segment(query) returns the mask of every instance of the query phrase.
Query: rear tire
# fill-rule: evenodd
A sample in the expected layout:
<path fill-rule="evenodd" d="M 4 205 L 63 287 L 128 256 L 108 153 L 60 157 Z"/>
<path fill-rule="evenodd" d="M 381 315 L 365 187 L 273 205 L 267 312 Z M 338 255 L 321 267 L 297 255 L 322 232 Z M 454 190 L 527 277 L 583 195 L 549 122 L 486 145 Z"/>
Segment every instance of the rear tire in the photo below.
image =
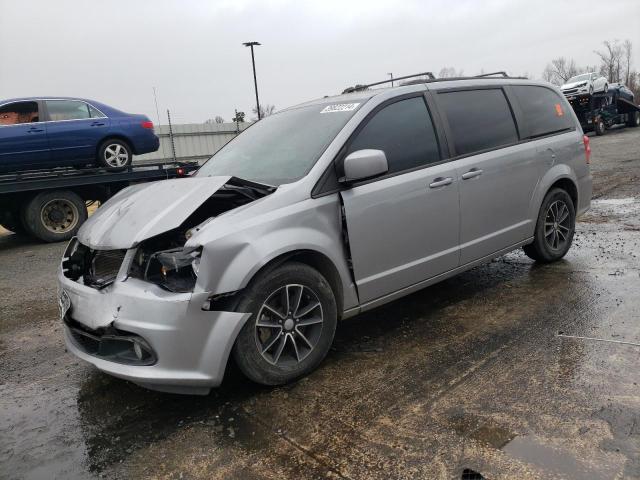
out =
<path fill-rule="evenodd" d="M 132 150 L 128 143 L 119 139 L 107 139 L 99 146 L 97 161 L 99 165 L 110 171 L 120 171 L 124 170 L 132 164 Z"/>
<path fill-rule="evenodd" d="M 594 130 L 597 136 L 601 136 L 605 134 L 606 130 L 606 126 L 604 122 L 601 118 L 598 118 L 594 126 Z"/>
<path fill-rule="evenodd" d="M 23 207 L 22 216 L 26 231 L 33 236 L 46 242 L 56 242 L 70 239 L 75 235 L 88 216 L 85 202 L 75 192 L 64 190 L 39 193 Z"/>
<path fill-rule="evenodd" d="M 640 126 L 640 112 L 637 111 L 630 114 L 629 113 L 629 118 L 627 122 L 627 126 L 632 127 L 636 127 Z"/>
<path fill-rule="evenodd" d="M 543 201 L 538 216 L 534 234 L 534 241 L 530 244 L 523 247 L 525 254 L 530 258 L 541 263 L 549 263 L 557 261 L 564 257 L 570 248 L 575 230 L 575 208 L 572 199 L 564 189 L 555 188 L 548 192 Z"/>
<path fill-rule="evenodd" d="M 257 276 L 245 290 L 236 308 L 237 312 L 248 312 L 252 314 L 237 337 L 233 350 L 233 356 L 240 370 L 252 381 L 265 385 L 281 385 L 297 379 L 314 370 L 326 356 L 333 341 L 337 322 L 337 308 L 334 294 L 328 282 L 318 271 L 305 264 L 294 262 L 284 264 Z"/>

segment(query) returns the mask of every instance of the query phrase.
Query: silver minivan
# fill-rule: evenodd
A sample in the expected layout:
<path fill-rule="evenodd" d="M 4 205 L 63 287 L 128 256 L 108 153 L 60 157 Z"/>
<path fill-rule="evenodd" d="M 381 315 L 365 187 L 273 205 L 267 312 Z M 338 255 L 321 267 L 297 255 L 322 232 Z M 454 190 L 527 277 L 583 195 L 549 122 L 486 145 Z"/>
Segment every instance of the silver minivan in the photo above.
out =
<path fill-rule="evenodd" d="M 533 259 L 542 263 L 560 260 L 571 246 L 576 217 L 589 209 L 592 183 L 589 165 L 590 145 L 563 94 L 550 84 L 522 79 L 493 77 L 424 81 L 393 88 L 354 88 L 348 93 L 295 106 L 257 122 L 218 151 L 193 177 L 128 187 L 99 208 L 68 245 L 59 270 L 59 303 L 67 349 L 105 372 L 160 391 L 203 394 L 221 383 L 230 355 L 249 379 L 269 386 L 289 382 L 314 370 L 328 353 L 338 321 L 399 298 L 520 247 Z"/>

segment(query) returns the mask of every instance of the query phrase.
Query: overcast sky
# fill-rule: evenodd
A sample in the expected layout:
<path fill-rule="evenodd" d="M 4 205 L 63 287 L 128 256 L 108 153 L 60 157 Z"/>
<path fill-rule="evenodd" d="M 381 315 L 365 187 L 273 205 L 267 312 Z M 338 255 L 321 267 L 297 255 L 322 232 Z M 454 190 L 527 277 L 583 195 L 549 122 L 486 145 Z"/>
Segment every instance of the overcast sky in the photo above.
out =
<path fill-rule="evenodd" d="M 116 0 L 102 1 L 76 0 L 0 0 L 0 99 L 21 96 L 50 95 L 89 97 L 126 111 L 146 114 L 157 122 L 152 88 L 156 86 L 162 124 L 166 122 L 166 108 L 171 110 L 175 123 L 202 122 L 219 114 L 229 122 L 236 108 L 249 114 L 255 102 L 249 50 L 241 42 L 260 41 L 263 45 L 255 49 L 260 102 L 274 104 L 278 109 L 324 95 L 339 93 L 346 86 L 385 79 L 388 71 L 398 76 L 451 66 L 470 74 L 499 70 L 539 77 L 548 60 L 560 56 L 574 57 L 581 66 L 598 64 L 594 50 L 601 48 L 601 40 L 630 39 L 635 46 L 634 65 L 640 70 L 640 0 L 427 0 L 417 1 L 383 0 L 323 0 L 314 2 L 299 0 L 250 1 L 246 0 Z"/>

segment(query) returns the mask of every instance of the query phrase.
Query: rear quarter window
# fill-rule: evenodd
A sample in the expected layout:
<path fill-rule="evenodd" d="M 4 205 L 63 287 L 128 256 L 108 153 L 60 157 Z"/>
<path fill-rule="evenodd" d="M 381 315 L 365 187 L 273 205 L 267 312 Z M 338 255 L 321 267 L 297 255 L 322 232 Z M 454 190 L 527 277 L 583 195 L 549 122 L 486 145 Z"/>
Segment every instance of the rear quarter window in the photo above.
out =
<path fill-rule="evenodd" d="M 529 138 L 537 137 L 568 130 L 574 127 L 574 122 L 571 112 L 567 111 L 565 104 L 557 93 L 550 89 L 539 86 L 514 85 L 510 87 L 516 97 L 527 122 L 529 130 L 528 134 Z"/>
<path fill-rule="evenodd" d="M 468 90 L 439 93 L 437 97 L 439 105 L 446 117 L 453 139 L 456 155 L 465 155 L 480 151 L 492 149 L 518 142 L 518 135 L 512 112 L 501 88 L 491 89 Z"/>

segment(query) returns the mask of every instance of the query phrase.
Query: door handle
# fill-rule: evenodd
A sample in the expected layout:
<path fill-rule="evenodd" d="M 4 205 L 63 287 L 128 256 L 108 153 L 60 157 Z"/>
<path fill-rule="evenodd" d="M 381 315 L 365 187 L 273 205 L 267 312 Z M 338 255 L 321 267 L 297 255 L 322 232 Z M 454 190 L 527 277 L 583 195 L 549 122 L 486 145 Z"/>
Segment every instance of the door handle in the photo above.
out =
<path fill-rule="evenodd" d="M 483 173 L 483 170 L 474 168 L 462 175 L 462 179 L 465 180 L 477 177 Z"/>
<path fill-rule="evenodd" d="M 29 133 L 43 132 L 44 130 L 45 129 L 34 127 L 32 127 L 26 131 Z"/>
<path fill-rule="evenodd" d="M 92 126 L 102 126 L 106 125 L 102 122 L 101 122 L 95 121 L 97 122 L 93 122 L 89 125 Z"/>
<path fill-rule="evenodd" d="M 451 177 L 445 177 L 447 178 L 441 177 L 437 177 L 433 182 L 429 184 L 430 189 L 431 188 L 437 188 L 443 186 L 449 185 L 453 182 L 453 178 Z"/>

